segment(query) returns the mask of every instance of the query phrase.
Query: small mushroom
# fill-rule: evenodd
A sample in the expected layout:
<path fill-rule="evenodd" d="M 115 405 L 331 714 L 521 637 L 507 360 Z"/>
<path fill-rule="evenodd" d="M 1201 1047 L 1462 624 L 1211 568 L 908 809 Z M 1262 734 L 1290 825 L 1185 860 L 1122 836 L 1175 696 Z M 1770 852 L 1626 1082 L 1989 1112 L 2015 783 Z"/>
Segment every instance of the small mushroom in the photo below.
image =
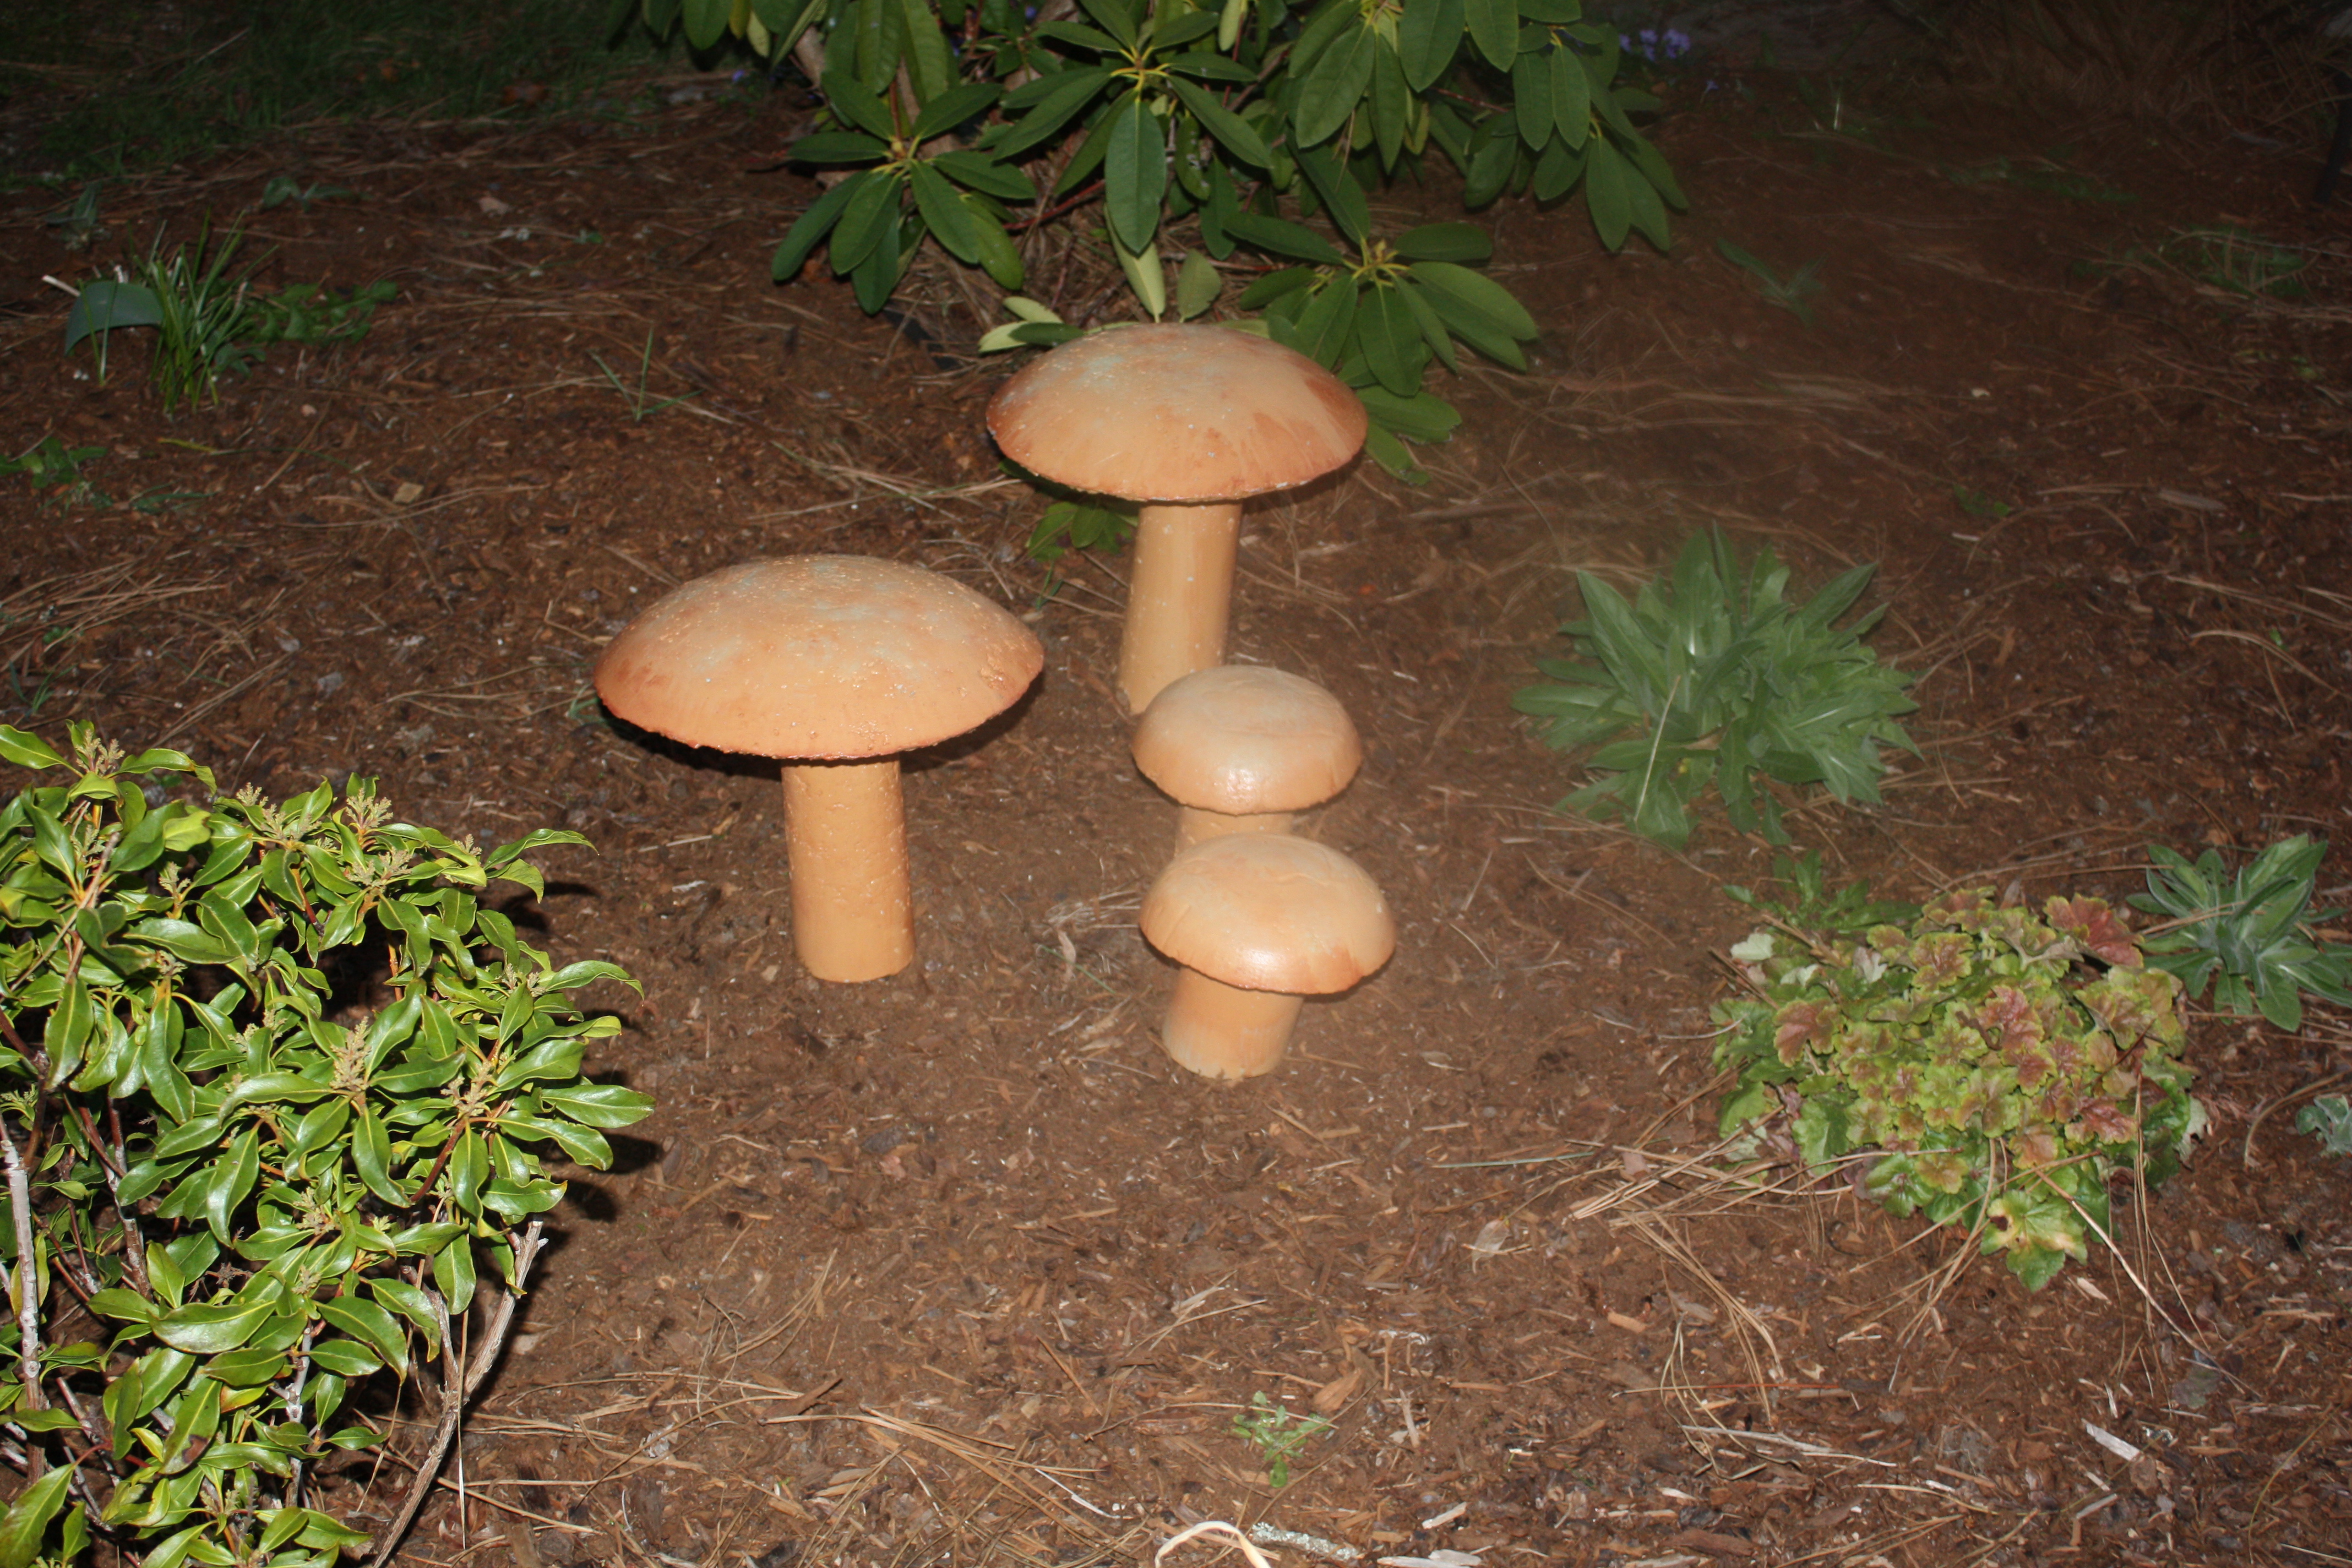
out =
<path fill-rule="evenodd" d="M 1377 885 L 1352 860 L 1326 846 L 1285 835 L 1238 834 L 1212 838 L 1179 852 L 1149 891 L 1139 918 L 1142 933 L 1156 949 L 1181 965 L 1160 1034 L 1164 1050 L 1181 1066 L 1210 1078 L 1239 1079 L 1270 1072 L 1283 1058 L 1305 995 L 1344 992 L 1383 964 L 1394 951 L 1395 926 Z"/>
<path fill-rule="evenodd" d="M 1286 833 L 1296 813 L 1333 798 L 1352 780 L 1363 757 L 1360 737 L 1343 705 L 1324 687 L 1302 677 L 1265 667 L 1225 665 L 1194 672 L 1165 686 L 1144 712 L 1130 743 L 1139 770 L 1180 805 L 1178 848 L 1226 833 Z"/>
<path fill-rule="evenodd" d="M 913 921 L 898 756 L 967 731 L 1012 705 L 1040 672 L 1044 653 L 1034 635 L 1011 614 L 961 584 L 911 565 L 857 556 L 802 556 L 742 563 L 686 584 L 646 607 L 602 653 L 593 677 L 607 709 L 623 720 L 689 744 L 782 759 L 794 945 L 803 966 L 820 979 L 860 982 L 898 973 L 913 958 Z"/>
<path fill-rule="evenodd" d="M 1032 472 L 1080 491 L 1141 501 L 1118 683 L 1130 712 L 1141 712 L 1170 680 L 1223 662 L 1242 500 L 1251 496 L 1297 487 L 1343 465 L 1360 448 L 1368 425 L 1363 405 L 1343 382 L 1308 358 L 1266 339 L 1215 326 L 1140 324 L 1108 329 L 1055 348 L 1009 380 L 990 403 L 987 426 L 1006 457 Z"/>

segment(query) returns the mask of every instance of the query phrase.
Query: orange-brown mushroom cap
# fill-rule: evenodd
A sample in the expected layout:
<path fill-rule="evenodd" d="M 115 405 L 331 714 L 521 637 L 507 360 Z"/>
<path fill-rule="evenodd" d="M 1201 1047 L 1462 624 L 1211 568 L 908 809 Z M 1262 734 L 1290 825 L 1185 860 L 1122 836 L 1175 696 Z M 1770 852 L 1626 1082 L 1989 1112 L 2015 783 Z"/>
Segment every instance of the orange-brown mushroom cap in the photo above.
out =
<path fill-rule="evenodd" d="M 1395 924 L 1378 886 L 1352 859 L 1323 845 L 1290 837 L 1242 835 L 1209 839 L 1178 853 L 1158 879 L 1143 903 L 1139 921 L 1144 937 L 1167 957 L 1227 985 L 1299 995 L 1343 992 L 1381 966 L 1395 949 Z"/>
<path fill-rule="evenodd" d="M 1163 688 L 1142 715 L 1131 742 L 1132 753 L 1140 771 L 1176 801 L 1189 807 L 1232 816 L 1299 811 L 1328 800 L 1347 786 L 1362 762 L 1361 739 L 1345 709 L 1328 689 L 1302 677 L 1265 667 L 1225 665 L 1194 672 Z"/>
<path fill-rule="evenodd" d="M 1341 380 L 1307 357 L 1265 338 L 1214 326 L 1151 324 L 1108 329 L 1061 345 L 1031 363 L 1000 388 L 989 405 L 987 426 L 1005 456 L 1030 471 L 1078 490 L 1145 501 L 1188 502 L 1231 500 L 1301 485 L 1346 463 L 1362 446 L 1368 419 L 1361 402 Z"/>
<path fill-rule="evenodd" d="M 881 756 L 925 746 L 963 733 L 1012 705 L 1042 669 L 1043 649 L 1033 632 L 1007 611 L 966 585 L 918 567 L 869 557 L 812 555 L 742 563 L 686 584 L 649 605 L 607 646 L 593 669 L 594 685 L 610 711 L 629 722 L 694 745 L 784 759 L 842 759 Z"/>

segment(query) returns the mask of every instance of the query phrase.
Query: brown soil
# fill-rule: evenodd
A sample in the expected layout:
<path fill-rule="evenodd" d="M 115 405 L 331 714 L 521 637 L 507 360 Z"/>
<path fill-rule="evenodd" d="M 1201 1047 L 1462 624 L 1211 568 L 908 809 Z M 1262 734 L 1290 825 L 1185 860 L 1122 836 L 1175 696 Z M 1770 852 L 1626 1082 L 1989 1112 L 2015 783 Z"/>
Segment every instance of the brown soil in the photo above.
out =
<path fill-rule="evenodd" d="M 1121 560 L 1073 560 L 1060 586 L 1019 551 L 1036 502 L 994 469 L 980 412 L 1008 363 L 965 357 L 976 324 L 937 305 L 919 347 L 821 276 L 772 288 L 766 255 L 811 186 L 767 168 L 802 110 L 684 102 L 653 126 L 347 130 L 109 194 L 116 247 L 249 209 L 273 173 L 353 186 L 359 198 L 249 218 L 263 282 L 396 280 L 401 294 L 357 349 L 275 352 L 213 408 L 163 420 L 123 339 L 110 385 L 57 353 L 65 300 L 38 279 L 89 276 L 24 192 L 9 201 L 4 442 L 107 446 L 89 477 L 111 496 L 201 493 L 148 514 L 0 485 L 7 721 L 186 746 L 235 786 L 370 775 L 412 816 L 490 840 L 559 823 L 589 834 L 530 916 L 559 957 L 611 956 L 645 983 L 600 1067 L 659 1098 L 613 1173 L 580 1173 L 524 1327 L 407 1553 L 417 1563 L 1134 1563 L 1189 1521 L 1263 1521 L 1377 1558 L 1576 1564 L 2340 1562 L 2351 1535 L 2352 1168 L 2292 1131 L 2292 1097 L 2346 1068 L 2352 1032 L 2323 1008 L 2295 1038 L 2241 1018 L 2200 1018 L 2193 1049 L 2214 1123 L 2189 1174 L 2124 1214 L 2124 1241 L 2031 1297 L 1994 1263 L 1837 1193 L 1739 1196 L 1710 1175 L 1709 1009 L 1745 920 L 1718 886 L 1769 877 L 1769 851 L 1711 817 L 1685 858 L 1547 809 L 1578 775 L 1508 709 L 1590 568 L 1631 584 L 1710 523 L 1783 552 L 1806 584 L 1877 560 L 1881 653 L 1920 673 L 1922 761 L 1897 758 L 1885 809 L 1797 811 L 1799 843 L 1895 894 L 1973 884 L 2126 894 L 2148 842 L 2248 849 L 2296 830 L 2344 837 L 2352 689 L 2352 216 L 2303 208 L 2304 154 L 2021 123 L 2008 107 L 1890 92 L 1820 128 L 1784 83 L 1757 75 L 1684 100 L 1663 136 L 1697 203 L 1673 255 L 1600 253 L 1580 213 L 1498 208 L 1499 270 L 1548 329 L 1531 374 L 1476 374 L 1459 388 L 1470 422 L 1417 490 L 1365 469 L 1248 517 L 1234 650 L 1332 687 L 1367 736 L 1363 776 L 1306 825 L 1384 886 L 1402 928 L 1395 962 L 1351 996 L 1312 1004 L 1287 1067 L 1237 1089 L 1184 1078 L 1153 1043 L 1168 970 L 1133 930 L 1171 809 L 1135 777 L 1108 687 Z M 595 649 L 650 596 L 729 561 L 815 549 L 919 561 L 1025 611 L 1049 650 L 1042 686 L 1011 722 L 921 760 L 907 779 L 922 928 L 913 971 L 854 988 L 805 981 L 790 954 L 773 778 L 604 724 L 585 677 Z M 2182 230 L 2224 223 L 2307 258 L 2308 300 L 2249 300 L 2152 255 Z M 1333 1419 L 1279 1489 L 1232 1422 L 1260 1394 Z M 1720 236 L 1790 271 L 1822 260 L 1811 330 L 1716 254 Z M 2129 191 L 2131 204 L 2070 198 L 2039 157 L 2066 141 L 2077 189 Z"/>

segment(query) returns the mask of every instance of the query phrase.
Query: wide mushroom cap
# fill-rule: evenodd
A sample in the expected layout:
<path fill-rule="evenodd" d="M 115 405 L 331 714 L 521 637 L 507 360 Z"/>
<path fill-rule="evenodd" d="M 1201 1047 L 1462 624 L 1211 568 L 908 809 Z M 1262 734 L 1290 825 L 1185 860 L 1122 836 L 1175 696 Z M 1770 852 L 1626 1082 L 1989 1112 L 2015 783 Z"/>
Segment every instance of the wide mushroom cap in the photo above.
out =
<path fill-rule="evenodd" d="M 779 758 L 845 759 L 881 756 L 929 745 L 965 732 L 1010 706 L 1038 675 L 1044 654 L 1035 635 L 1009 612 L 964 584 L 918 567 L 870 557 L 811 555 L 742 563 L 688 583 L 651 604 L 606 647 L 593 673 L 597 691 L 614 716 L 689 744 Z"/>
<path fill-rule="evenodd" d="M 1347 384 L 1312 360 L 1267 339 L 1216 326 L 1142 324 L 1108 329 L 1063 344 L 1037 359 L 1001 387 L 989 406 L 986 424 L 1003 454 L 1027 470 L 1081 491 L 1154 502 L 1229 501 L 1303 484 L 1346 463 L 1360 448 L 1368 427 L 1364 406 Z"/>
<path fill-rule="evenodd" d="M 1312 841 L 1284 836 L 1238 835 L 1206 840 L 1178 853 L 1155 882 L 1139 914 L 1142 934 L 1171 960 L 1228 985 L 1298 995 L 1331 994 L 1346 990 L 1385 963 L 1395 947 L 1395 924 L 1380 889 L 1366 872 L 1341 853 Z"/>
<path fill-rule="evenodd" d="M 1265 667 L 1223 665 L 1194 672 L 1165 687 L 1145 710 L 1131 742 L 1133 757 L 1144 774 L 1184 806 L 1233 816 L 1300 811 L 1329 799 L 1345 788 L 1362 763 L 1361 739 L 1343 705 L 1324 687 L 1302 677 Z"/>

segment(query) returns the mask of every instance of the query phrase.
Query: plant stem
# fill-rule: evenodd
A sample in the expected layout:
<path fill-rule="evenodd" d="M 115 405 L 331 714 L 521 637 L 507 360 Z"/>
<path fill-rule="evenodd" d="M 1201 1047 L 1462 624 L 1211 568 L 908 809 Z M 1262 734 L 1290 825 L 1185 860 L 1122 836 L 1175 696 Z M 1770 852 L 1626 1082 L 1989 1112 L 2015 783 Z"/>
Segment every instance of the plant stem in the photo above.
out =
<path fill-rule="evenodd" d="M 40 1385 L 40 1311 L 37 1291 L 38 1277 L 33 1237 L 32 1211 L 28 1175 L 13 1131 L 0 1123 L 0 1160 L 5 1162 L 18 1261 L 17 1315 L 20 1334 L 19 1379 L 23 1386 L 25 1407 L 37 1410 L 47 1407 Z"/>
<path fill-rule="evenodd" d="M 398 1548 L 434 1482 L 453 1442 L 465 1405 L 495 1365 L 512 1323 L 516 1307 L 543 1238 L 543 1221 L 533 1219 L 520 1238 L 509 1237 L 514 1245 L 514 1268 L 470 1364 L 460 1373 L 460 1364 L 448 1327 L 444 1325 L 444 1344 L 448 1347 L 450 1370 L 443 1388 L 441 1415 L 426 1454 L 418 1463 L 410 1490 L 378 1539 L 377 1550 L 368 1568 L 384 1568 Z"/>

